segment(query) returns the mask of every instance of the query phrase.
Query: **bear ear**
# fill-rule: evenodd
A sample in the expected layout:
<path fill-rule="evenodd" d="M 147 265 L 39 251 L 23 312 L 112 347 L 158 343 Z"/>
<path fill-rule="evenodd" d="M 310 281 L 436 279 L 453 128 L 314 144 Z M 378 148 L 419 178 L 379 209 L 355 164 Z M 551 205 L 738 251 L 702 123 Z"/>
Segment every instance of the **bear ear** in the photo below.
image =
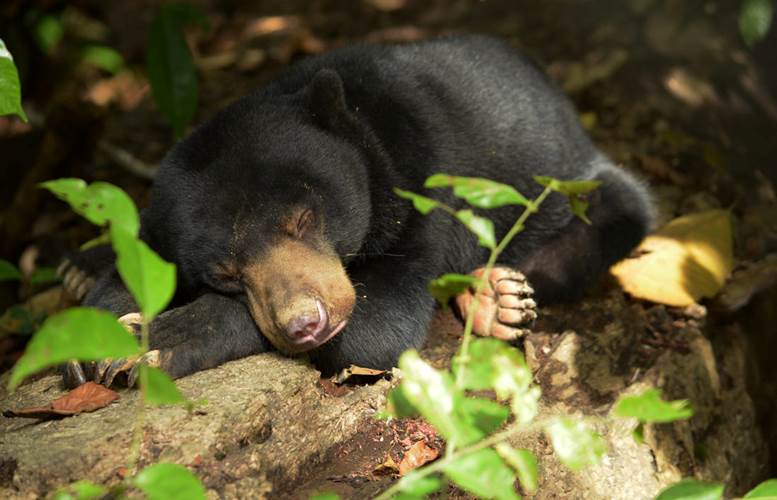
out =
<path fill-rule="evenodd" d="M 339 74 L 333 69 L 326 68 L 320 70 L 315 74 L 308 87 L 308 100 L 311 111 L 324 126 L 331 128 L 338 128 L 349 125 L 354 119 L 351 112 L 347 107 L 344 84 Z"/>

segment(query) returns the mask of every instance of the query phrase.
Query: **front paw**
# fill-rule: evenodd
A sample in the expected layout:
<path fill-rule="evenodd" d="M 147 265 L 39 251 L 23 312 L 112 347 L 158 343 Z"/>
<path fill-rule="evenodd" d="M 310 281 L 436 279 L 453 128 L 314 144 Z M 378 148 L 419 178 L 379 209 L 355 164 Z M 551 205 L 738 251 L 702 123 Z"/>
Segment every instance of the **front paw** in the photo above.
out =
<path fill-rule="evenodd" d="M 506 340 L 513 340 L 521 337 L 528 332 L 537 316 L 535 302 L 532 298 L 533 290 L 522 273 L 507 267 L 494 267 L 491 272 L 487 286 L 476 298 L 474 290 L 468 290 L 456 297 L 456 303 L 462 316 L 466 318 L 475 300 L 479 302 L 473 325 L 473 332 L 481 336 L 490 336 Z M 482 276 L 484 269 L 480 268 L 471 274 L 478 278 Z"/>

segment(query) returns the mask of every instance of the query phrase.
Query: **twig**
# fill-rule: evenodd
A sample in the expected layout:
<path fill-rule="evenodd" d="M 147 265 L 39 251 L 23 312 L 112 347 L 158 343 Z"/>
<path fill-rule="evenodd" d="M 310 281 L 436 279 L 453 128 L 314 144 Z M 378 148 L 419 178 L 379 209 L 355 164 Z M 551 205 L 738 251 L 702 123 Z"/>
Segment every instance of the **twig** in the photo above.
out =
<path fill-rule="evenodd" d="M 158 165 L 154 165 L 148 164 L 137 158 L 127 151 L 111 144 L 104 140 L 98 141 L 98 150 L 105 154 L 118 165 L 125 170 L 139 177 L 150 180 L 154 179 L 158 170 Z"/>

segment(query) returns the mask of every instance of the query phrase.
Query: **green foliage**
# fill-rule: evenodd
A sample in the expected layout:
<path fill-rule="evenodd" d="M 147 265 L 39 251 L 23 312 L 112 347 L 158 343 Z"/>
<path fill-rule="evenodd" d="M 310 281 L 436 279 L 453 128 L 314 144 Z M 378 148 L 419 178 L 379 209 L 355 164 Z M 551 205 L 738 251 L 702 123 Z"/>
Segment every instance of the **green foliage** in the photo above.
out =
<path fill-rule="evenodd" d="M 606 452 L 606 446 L 604 440 L 584 421 L 572 419 L 567 417 L 559 417 L 551 420 L 545 427 L 545 431 L 549 437 L 556 453 L 563 464 L 573 470 L 579 470 L 587 466 L 597 463 Z"/>
<path fill-rule="evenodd" d="M 496 208 L 507 205 L 517 205 L 530 206 L 530 202 L 511 186 L 486 179 L 480 178 L 454 176 L 443 174 L 435 174 L 427 179 L 424 186 L 428 188 L 452 187 L 454 195 L 465 200 L 469 204 L 475 207 L 487 209 Z"/>
<path fill-rule="evenodd" d="M 438 202 L 430 198 L 397 188 L 394 188 L 394 193 L 401 198 L 407 199 L 412 201 L 415 209 L 425 215 L 442 205 Z"/>
<path fill-rule="evenodd" d="M 563 181 L 546 176 L 535 176 L 534 180 L 541 185 L 553 191 L 561 194 L 567 197 L 572 213 L 586 223 L 592 224 L 586 213 L 589 204 L 584 196 L 596 189 L 601 183 L 600 181 L 590 180 L 581 180 Z"/>
<path fill-rule="evenodd" d="M 333 492 L 319 492 L 314 494 L 310 498 L 310 500 L 340 500 L 340 496 Z"/>
<path fill-rule="evenodd" d="M 496 246 L 496 241 L 494 233 L 494 227 L 493 222 L 489 219 L 475 215 L 472 210 L 460 210 L 455 213 L 455 217 L 461 222 L 473 233 L 478 237 L 478 241 L 480 245 L 493 250 Z"/>
<path fill-rule="evenodd" d="M 178 389 L 170 377 L 164 372 L 157 368 L 144 365 L 140 367 L 140 379 L 144 389 L 144 395 L 145 403 L 154 406 L 174 404 L 191 405 L 190 401 L 185 398 Z"/>
<path fill-rule="evenodd" d="M 656 500 L 717 500 L 723 497 L 724 486 L 720 484 L 694 480 L 696 479 L 684 479 L 679 482 L 663 490 L 656 498 Z"/>
<path fill-rule="evenodd" d="M 60 364 L 72 359 L 87 361 L 95 361 L 107 358 L 120 358 L 133 356 L 139 354 L 139 347 L 136 339 L 120 325 L 112 314 L 93 308 L 80 307 L 68 309 L 48 318 L 40 329 L 29 342 L 23 355 L 15 364 L 9 383 L 9 390 L 15 389 L 24 378 L 43 369 Z"/>
<path fill-rule="evenodd" d="M 434 475 L 423 475 L 416 471 L 412 471 L 400 479 L 397 484 L 397 488 L 401 492 L 393 498 L 397 500 L 412 500 L 424 498 L 442 488 L 442 482 L 438 476 Z"/>
<path fill-rule="evenodd" d="M 763 482 L 758 485 L 753 489 L 746 494 L 743 498 L 777 498 L 777 479 L 770 479 Z"/>
<path fill-rule="evenodd" d="M 34 28 L 34 36 L 38 45 L 42 51 L 47 54 L 51 54 L 57 46 L 63 37 L 65 32 L 64 26 L 60 18 L 50 15 L 46 15 L 39 19 Z"/>
<path fill-rule="evenodd" d="M 511 469 L 506 465 L 502 459 L 493 449 L 487 448 L 465 455 L 451 461 L 443 469 L 447 476 L 451 478 L 459 487 L 481 497 L 500 499 L 519 499 L 520 497 L 515 491 L 513 485 L 515 477 Z"/>
<path fill-rule="evenodd" d="M 193 7 L 186 5 L 162 5 L 154 19 L 149 36 L 146 62 L 147 70 L 152 89 L 152 95 L 161 112 L 170 123 L 177 137 L 182 137 L 196 110 L 198 97 L 198 82 L 193 60 L 183 33 L 183 27 L 193 21 L 201 21 L 205 18 Z"/>
<path fill-rule="evenodd" d="M 469 275 L 465 275 L 452 273 L 447 273 L 431 281 L 429 285 L 429 290 L 431 294 L 443 308 L 447 308 L 450 299 L 466 290 L 477 282 L 476 278 Z"/>
<path fill-rule="evenodd" d="M 33 285 L 42 285 L 61 282 L 61 278 L 56 274 L 56 269 L 49 267 L 38 267 L 33 273 L 30 277 L 30 283 Z"/>
<path fill-rule="evenodd" d="M 133 201 L 123 190 L 111 184 L 103 182 L 95 182 L 88 185 L 82 179 L 68 178 L 62 178 L 41 183 L 40 187 L 48 190 L 56 196 L 69 204 L 74 211 L 96 225 L 104 226 L 110 223 L 112 227 L 120 227 L 133 236 L 137 236 L 140 224 L 137 210 Z"/>
<path fill-rule="evenodd" d="M 634 417 L 644 423 L 663 423 L 686 419 L 690 418 L 693 414 L 693 410 L 691 409 L 687 400 L 681 400 L 669 402 L 661 400 L 661 390 L 653 388 L 646 391 L 640 395 L 623 397 L 618 401 L 613 410 L 613 415 L 622 418 Z"/>
<path fill-rule="evenodd" d="M 119 273 L 138 304 L 145 320 L 150 321 L 163 310 L 172 298 L 176 284 L 176 271 L 174 265 L 165 261 L 149 248 L 146 243 L 138 239 L 120 227 L 112 226 L 111 231 L 112 242 L 117 255 L 116 265 Z"/>
<path fill-rule="evenodd" d="M 53 500 L 89 500 L 101 498 L 108 493 L 108 489 L 103 486 L 95 484 L 85 480 L 82 480 L 71 484 L 56 491 L 53 497 Z"/>
<path fill-rule="evenodd" d="M 115 50 L 109 47 L 101 45 L 90 45 L 83 49 L 81 53 L 81 60 L 109 73 L 114 74 L 120 71 L 124 66 L 124 61 L 122 56 Z"/>
<path fill-rule="evenodd" d="M 0 259 L 0 281 L 13 281 L 21 279 L 21 274 L 19 270 L 11 263 L 5 260 Z"/>
<path fill-rule="evenodd" d="M 144 469 L 137 474 L 133 481 L 134 485 L 144 493 L 149 500 L 196 500 L 205 499 L 205 490 L 198 478 L 184 466 L 168 463 L 158 463 Z"/>
<path fill-rule="evenodd" d="M 739 19 L 739 27 L 742 37 L 748 46 L 751 46 L 763 39 L 769 32 L 774 14 L 774 0 L 743 0 L 740 8 Z"/>
<path fill-rule="evenodd" d="M 5 44 L 0 38 L 0 116 L 4 115 L 15 114 L 27 123 L 28 119 L 21 105 L 21 90 L 18 73 L 12 57 Z"/>
<path fill-rule="evenodd" d="M 497 452 L 513 469 L 517 473 L 520 483 L 527 492 L 532 493 L 536 492 L 538 485 L 538 466 L 536 457 L 530 451 L 523 449 L 516 449 L 506 443 L 500 443 L 495 446 Z"/>

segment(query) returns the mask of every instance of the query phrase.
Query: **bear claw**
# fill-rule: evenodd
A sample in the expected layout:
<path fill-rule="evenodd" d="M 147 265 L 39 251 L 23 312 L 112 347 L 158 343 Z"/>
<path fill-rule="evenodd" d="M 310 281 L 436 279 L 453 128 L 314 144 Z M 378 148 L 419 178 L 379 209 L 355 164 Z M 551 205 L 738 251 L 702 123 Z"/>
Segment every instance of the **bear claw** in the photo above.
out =
<path fill-rule="evenodd" d="M 522 273 L 506 267 L 497 267 L 492 269 L 487 288 L 477 297 L 479 304 L 473 324 L 473 332 L 481 336 L 490 336 L 506 340 L 512 340 L 522 337 L 528 332 L 537 316 L 535 301 L 531 298 L 533 290 Z M 455 297 L 461 316 L 466 317 L 472 305 L 475 290 L 471 289 Z M 471 274 L 478 278 L 482 276 L 484 269 L 480 268 Z"/>

